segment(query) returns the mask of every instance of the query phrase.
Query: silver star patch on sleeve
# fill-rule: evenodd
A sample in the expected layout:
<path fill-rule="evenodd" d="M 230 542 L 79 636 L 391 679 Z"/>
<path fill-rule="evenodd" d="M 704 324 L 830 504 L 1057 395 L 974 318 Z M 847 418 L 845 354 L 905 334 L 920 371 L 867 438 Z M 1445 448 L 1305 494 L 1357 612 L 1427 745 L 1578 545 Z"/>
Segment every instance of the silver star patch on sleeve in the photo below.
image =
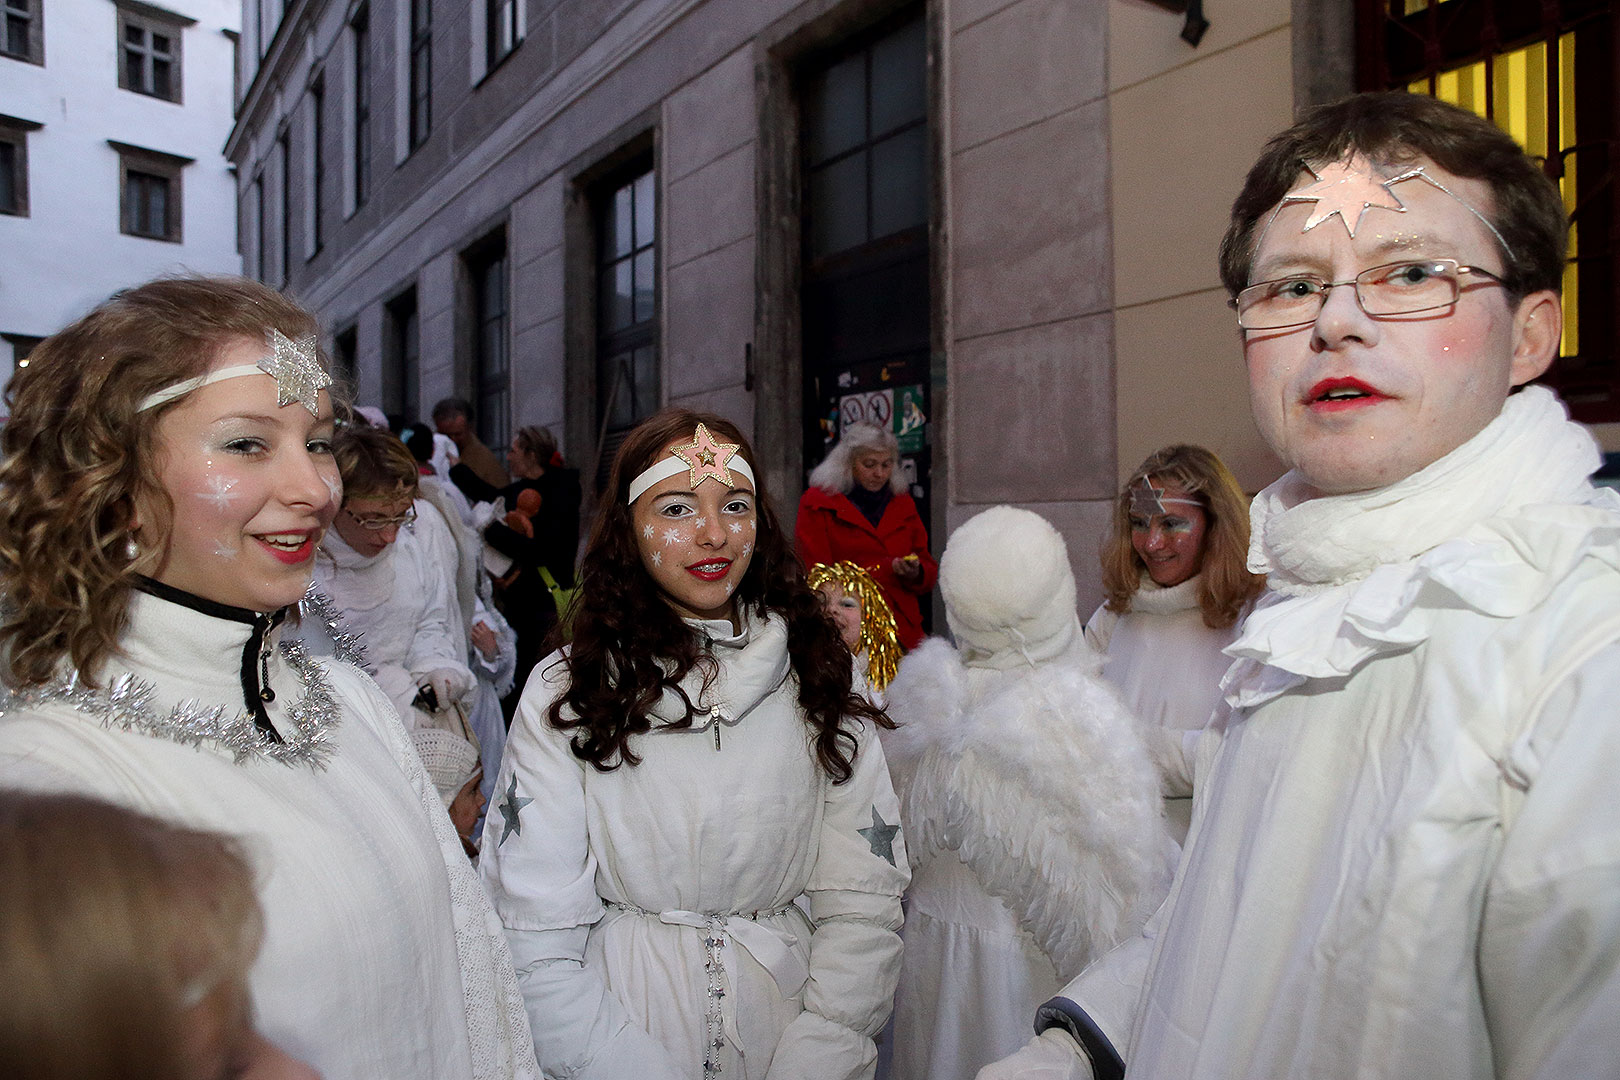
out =
<path fill-rule="evenodd" d="M 504 821 L 504 829 L 498 847 L 514 833 L 521 834 L 520 814 L 522 809 L 534 800 L 519 796 L 517 792 L 517 779 L 514 773 L 500 803 L 499 809 Z"/>
<path fill-rule="evenodd" d="M 871 827 L 856 830 L 869 843 L 872 853 L 883 857 L 892 865 L 897 865 L 893 852 L 893 840 L 900 831 L 899 824 L 886 824 L 874 806 L 872 810 L 873 823 Z"/>
<path fill-rule="evenodd" d="M 278 406 L 285 406 L 296 402 L 308 409 L 312 416 L 319 416 L 319 390 L 331 385 L 333 379 L 319 364 L 315 336 L 307 336 L 293 342 L 277 329 L 271 328 L 268 343 L 271 351 L 256 365 L 276 381 Z"/>

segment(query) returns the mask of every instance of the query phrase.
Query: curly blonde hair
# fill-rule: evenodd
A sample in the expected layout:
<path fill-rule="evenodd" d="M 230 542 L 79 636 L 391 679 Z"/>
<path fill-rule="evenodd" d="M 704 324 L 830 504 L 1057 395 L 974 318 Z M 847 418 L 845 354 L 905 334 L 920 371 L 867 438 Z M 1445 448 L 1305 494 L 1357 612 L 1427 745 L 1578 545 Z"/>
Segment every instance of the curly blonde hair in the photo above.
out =
<path fill-rule="evenodd" d="M 136 575 L 155 570 L 164 558 L 174 507 L 161 485 L 155 442 L 160 421 L 185 396 L 143 412 L 138 407 L 148 395 L 206 371 L 222 348 L 242 338 L 262 340 L 273 327 L 294 340 L 318 332 L 315 318 L 275 291 L 244 278 L 188 276 L 161 279 L 120 292 L 34 349 L 29 365 L 16 373 L 5 396 L 11 418 L 0 438 L 0 591 L 6 602 L 0 614 L 0 678 L 14 688 L 47 682 L 65 656 L 87 681 L 116 649 Z"/>
<path fill-rule="evenodd" d="M 1112 533 L 1102 547 L 1101 560 L 1106 609 L 1122 614 L 1130 611 L 1132 597 L 1139 588 L 1144 567 L 1131 542 L 1130 489 L 1151 475 L 1161 487 L 1178 487 L 1199 500 L 1207 516 L 1204 551 L 1197 593 L 1204 623 L 1211 628 L 1231 627 L 1245 606 L 1264 589 L 1265 577 L 1248 572 L 1247 559 L 1250 531 L 1247 499 L 1233 475 L 1214 453 L 1199 446 L 1175 445 L 1153 452 L 1124 483 L 1114 504 Z"/>
<path fill-rule="evenodd" d="M 899 643 L 897 627 L 891 608 L 878 583 L 864 568 L 849 560 L 841 560 L 831 564 L 815 563 L 808 572 L 807 583 L 811 589 L 819 591 L 823 586 L 834 585 L 855 599 L 861 604 L 861 629 L 855 652 L 868 657 L 868 680 L 877 690 L 884 690 L 896 673 L 903 651 Z"/>

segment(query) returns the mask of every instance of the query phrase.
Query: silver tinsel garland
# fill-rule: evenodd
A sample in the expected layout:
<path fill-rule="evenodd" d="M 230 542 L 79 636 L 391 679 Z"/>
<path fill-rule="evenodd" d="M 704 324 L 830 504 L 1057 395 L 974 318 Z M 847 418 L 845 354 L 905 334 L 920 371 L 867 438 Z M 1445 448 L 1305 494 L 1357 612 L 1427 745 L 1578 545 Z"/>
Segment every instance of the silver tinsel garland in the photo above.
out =
<path fill-rule="evenodd" d="M 280 743 L 273 740 L 255 724 L 252 714 L 243 709 L 228 717 L 226 705 L 204 706 L 194 700 L 182 701 L 163 714 L 152 705 L 153 685 L 127 672 L 112 679 L 105 689 L 84 684 L 77 674 L 20 692 L 0 688 L 0 715 L 42 705 L 63 704 L 97 718 L 104 726 L 154 736 L 190 746 L 213 744 L 231 753 L 238 764 L 259 760 L 323 769 L 330 755 L 329 737 L 340 721 L 340 710 L 324 673 L 296 641 L 281 642 L 282 656 L 305 687 L 300 699 L 285 710 L 293 730 L 292 737 Z"/>
<path fill-rule="evenodd" d="M 325 634 L 333 644 L 333 655 L 337 660 L 355 665 L 370 674 L 376 674 L 367 660 L 362 640 L 363 632 L 354 632 L 328 596 L 311 583 L 299 606 L 300 619 L 313 619 L 321 623 Z"/>

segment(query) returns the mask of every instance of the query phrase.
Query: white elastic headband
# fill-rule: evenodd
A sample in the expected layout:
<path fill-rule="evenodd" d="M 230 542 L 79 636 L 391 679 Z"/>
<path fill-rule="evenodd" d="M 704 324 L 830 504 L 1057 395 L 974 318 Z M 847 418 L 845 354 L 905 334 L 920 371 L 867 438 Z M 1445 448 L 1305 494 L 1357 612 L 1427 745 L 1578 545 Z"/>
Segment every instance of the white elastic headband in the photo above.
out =
<path fill-rule="evenodd" d="M 251 375 L 268 375 L 276 381 L 278 406 L 285 406 L 296 402 L 308 409 L 312 416 L 319 416 L 319 391 L 332 383 L 331 377 L 319 364 L 315 338 L 310 336 L 294 341 L 272 328 L 267 335 L 267 347 L 271 350 L 255 364 L 230 366 L 179 382 L 148 395 L 137 408 L 137 413 L 162 405 L 210 384 Z"/>
<path fill-rule="evenodd" d="M 670 447 L 669 456 L 657 461 L 632 480 L 627 493 L 627 505 L 632 504 L 651 487 L 668 478 L 684 472 L 690 472 L 690 487 L 695 490 L 704 480 L 714 479 L 734 488 L 732 472 L 742 476 L 757 488 L 757 482 L 750 466 L 739 454 L 740 444 L 717 442 L 704 424 L 700 422 L 695 429 L 693 443 Z"/>

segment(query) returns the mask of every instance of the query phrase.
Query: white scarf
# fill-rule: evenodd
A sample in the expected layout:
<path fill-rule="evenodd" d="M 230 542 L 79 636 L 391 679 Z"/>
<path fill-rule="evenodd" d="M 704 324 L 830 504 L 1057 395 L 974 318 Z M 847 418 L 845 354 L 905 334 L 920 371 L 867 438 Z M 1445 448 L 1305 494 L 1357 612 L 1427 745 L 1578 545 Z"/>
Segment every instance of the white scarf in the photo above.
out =
<path fill-rule="evenodd" d="M 344 541 L 335 528 L 329 528 L 322 542 L 322 552 L 336 568 L 329 578 L 328 590 L 338 607 L 351 615 L 375 610 L 393 599 L 397 542 L 389 544 L 377 555 L 369 556 L 359 553 Z"/>
<path fill-rule="evenodd" d="M 1267 575 L 1271 590 L 1294 595 L 1361 580 L 1380 565 L 1411 561 L 1478 523 L 1531 504 L 1579 501 L 1601 459 L 1590 434 L 1570 421 L 1562 402 L 1547 388 L 1530 387 L 1508 399 L 1501 413 L 1473 438 L 1416 473 L 1383 488 L 1350 494 L 1311 497 L 1310 489 L 1298 472 L 1289 472 L 1257 496 L 1251 507 L 1250 571 Z"/>
<path fill-rule="evenodd" d="M 1131 596 L 1130 611 L 1158 615 L 1168 615 L 1199 607 L 1198 590 L 1201 575 L 1196 574 L 1179 584 L 1168 587 L 1160 586 L 1144 573 L 1138 588 Z"/>

